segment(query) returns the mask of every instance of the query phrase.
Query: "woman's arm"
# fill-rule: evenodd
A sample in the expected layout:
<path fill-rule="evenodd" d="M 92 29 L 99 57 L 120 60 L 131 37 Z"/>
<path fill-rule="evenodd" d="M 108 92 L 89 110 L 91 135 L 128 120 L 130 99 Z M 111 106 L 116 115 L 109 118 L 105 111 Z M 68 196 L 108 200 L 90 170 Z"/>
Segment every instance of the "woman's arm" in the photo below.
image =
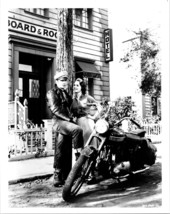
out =
<path fill-rule="evenodd" d="M 88 95 L 88 100 L 87 98 L 88 103 L 87 104 L 89 107 L 89 111 L 95 111 L 95 113 L 93 114 L 88 114 L 87 117 L 91 119 L 96 120 L 98 117 L 102 109 L 101 105 L 95 100 L 92 96 Z M 96 108 L 97 109 L 92 109 L 92 108 Z"/>

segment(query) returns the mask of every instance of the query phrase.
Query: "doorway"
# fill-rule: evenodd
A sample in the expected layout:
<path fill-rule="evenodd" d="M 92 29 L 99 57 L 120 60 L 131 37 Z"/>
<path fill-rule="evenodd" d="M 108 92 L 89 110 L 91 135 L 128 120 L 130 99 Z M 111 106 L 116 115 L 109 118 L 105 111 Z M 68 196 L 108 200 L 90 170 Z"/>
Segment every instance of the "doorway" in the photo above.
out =
<path fill-rule="evenodd" d="M 42 119 L 46 119 L 46 102 L 47 82 L 47 77 L 52 68 L 52 60 L 48 62 L 48 58 L 43 56 L 36 55 L 27 53 L 19 52 L 19 77 L 18 82 L 20 101 L 23 105 L 24 100 L 27 99 L 28 103 L 28 117 L 34 124 L 38 124 L 39 126 L 42 122 Z"/>

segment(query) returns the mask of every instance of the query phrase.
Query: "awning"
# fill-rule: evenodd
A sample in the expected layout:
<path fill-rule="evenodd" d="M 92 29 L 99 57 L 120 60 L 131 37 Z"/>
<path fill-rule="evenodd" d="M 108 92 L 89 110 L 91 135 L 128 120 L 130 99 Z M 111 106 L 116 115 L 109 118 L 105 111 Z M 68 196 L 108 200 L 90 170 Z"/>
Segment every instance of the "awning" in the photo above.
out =
<path fill-rule="evenodd" d="M 100 72 L 99 72 L 93 63 L 84 62 L 78 61 L 76 61 L 76 62 L 79 67 L 79 68 L 76 73 L 83 73 L 83 76 L 85 76 L 89 78 L 100 78 L 101 76 Z"/>

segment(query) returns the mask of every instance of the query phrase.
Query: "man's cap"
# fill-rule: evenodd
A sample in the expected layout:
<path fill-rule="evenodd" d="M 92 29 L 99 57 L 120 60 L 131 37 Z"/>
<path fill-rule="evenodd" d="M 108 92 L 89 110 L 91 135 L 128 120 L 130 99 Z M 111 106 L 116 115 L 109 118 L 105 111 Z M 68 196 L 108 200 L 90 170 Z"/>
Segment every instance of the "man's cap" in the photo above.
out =
<path fill-rule="evenodd" d="M 68 79 L 68 72 L 66 71 L 56 71 L 56 75 L 55 73 L 54 78 L 56 80 L 62 77 L 67 77 Z"/>

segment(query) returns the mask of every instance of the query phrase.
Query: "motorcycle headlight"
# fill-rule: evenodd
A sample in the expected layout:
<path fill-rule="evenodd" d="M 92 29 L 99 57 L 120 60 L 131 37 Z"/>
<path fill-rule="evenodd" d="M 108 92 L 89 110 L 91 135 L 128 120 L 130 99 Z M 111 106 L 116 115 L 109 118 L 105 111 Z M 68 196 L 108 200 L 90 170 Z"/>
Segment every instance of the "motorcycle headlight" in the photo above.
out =
<path fill-rule="evenodd" d="M 103 134 L 109 129 L 109 125 L 107 121 L 103 119 L 100 119 L 96 122 L 95 127 L 96 132 L 100 133 L 98 134 Z"/>

